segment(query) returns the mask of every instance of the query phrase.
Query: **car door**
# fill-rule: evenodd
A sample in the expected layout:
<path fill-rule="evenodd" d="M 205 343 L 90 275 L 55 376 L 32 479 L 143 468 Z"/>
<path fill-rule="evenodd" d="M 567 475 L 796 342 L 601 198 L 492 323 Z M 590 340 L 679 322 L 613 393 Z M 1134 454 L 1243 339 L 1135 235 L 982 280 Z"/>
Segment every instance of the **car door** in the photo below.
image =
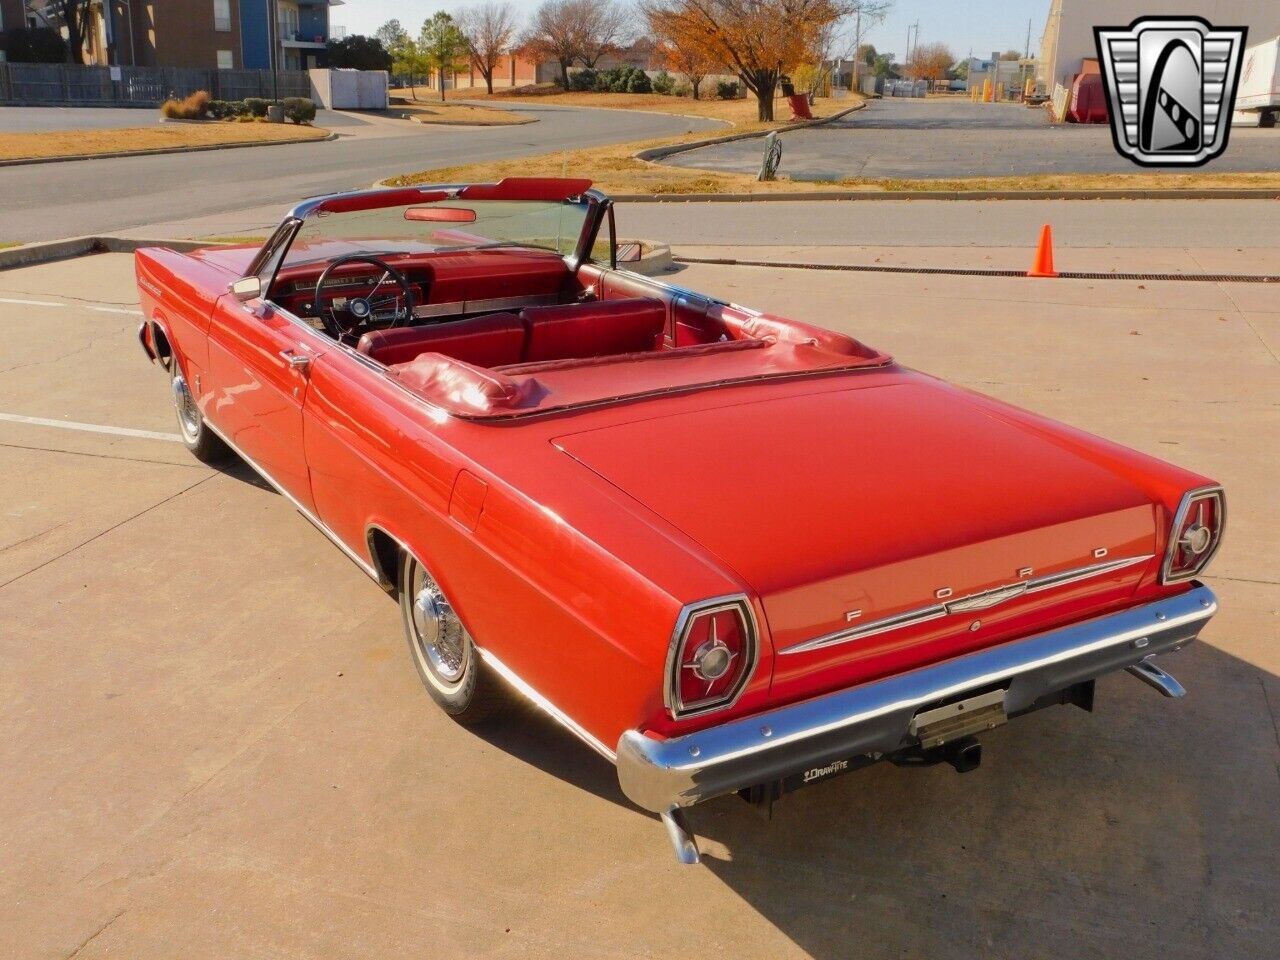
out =
<path fill-rule="evenodd" d="M 231 444 L 263 474 L 309 512 L 313 510 L 313 497 L 304 453 L 302 409 L 306 399 L 311 367 L 329 343 L 317 332 L 260 297 L 243 302 L 230 294 L 221 297 L 214 309 L 209 332 L 209 387 L 213 392 L 206 416 Z"/>

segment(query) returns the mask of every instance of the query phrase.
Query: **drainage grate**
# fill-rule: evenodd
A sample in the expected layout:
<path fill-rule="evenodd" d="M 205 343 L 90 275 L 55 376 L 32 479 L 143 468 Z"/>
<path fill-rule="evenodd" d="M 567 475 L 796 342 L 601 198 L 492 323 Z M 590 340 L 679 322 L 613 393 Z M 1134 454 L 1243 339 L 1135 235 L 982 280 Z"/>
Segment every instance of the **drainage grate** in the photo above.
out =
<path fill-rule="evenodd" d="M 1006 277 L 1026 277 L 1025 271 L 1000 269 L 923 267 L 870 264 L 832 264 L 800 262 L 747 260 L 732 258 L 711 258 L 674 256 L 673 260 L 680 263 L 844 272 L 871 272 L 905 274 Z M 1058 276 L 1062 279 L 1095 280 L 1166 281 L 1225 283 L 1280 283 L 1280 276 L 1274 275 L 1147 273 L 1089 272 L 1073 272 L 1061 271 Z"/>

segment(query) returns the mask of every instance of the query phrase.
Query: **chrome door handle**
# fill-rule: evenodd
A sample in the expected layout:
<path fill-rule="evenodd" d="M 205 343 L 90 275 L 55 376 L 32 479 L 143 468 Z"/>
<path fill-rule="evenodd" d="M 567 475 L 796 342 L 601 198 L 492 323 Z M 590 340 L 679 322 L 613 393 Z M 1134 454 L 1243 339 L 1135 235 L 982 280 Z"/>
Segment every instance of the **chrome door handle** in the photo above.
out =
<path fill-rule="evenodd" d="M 308 355 L 304 354 L 296 353 L 291 350 L 284 350 L 279 353 L 279 356 L 284 359 L 289 367 L 296 370 L 302 371 L 307 369 L 311 363 L 312 358 Z"/>

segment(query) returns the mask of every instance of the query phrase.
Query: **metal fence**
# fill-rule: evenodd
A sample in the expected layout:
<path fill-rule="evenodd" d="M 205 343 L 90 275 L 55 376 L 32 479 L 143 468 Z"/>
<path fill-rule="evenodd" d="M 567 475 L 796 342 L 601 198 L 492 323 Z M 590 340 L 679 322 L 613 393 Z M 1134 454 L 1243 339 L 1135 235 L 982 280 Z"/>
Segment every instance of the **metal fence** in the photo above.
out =
<path fill-rule="evenodd" d="M 180 98 L 199 90 L 207 90 L 214 99 L 239 100 L 248 97 L 272 97 L 273 87 L 271 72 L 262 70 L 225 70 L 192 68 L 83 66 L 67 64 L 33 64 L 0 62 L 0 103 L 27 105 L 81 105 L 156 106 L 170 96 Z M 278 71 L 276 81 L 279 97 L 311 97 L 311 86 L 307 71 Z"/>

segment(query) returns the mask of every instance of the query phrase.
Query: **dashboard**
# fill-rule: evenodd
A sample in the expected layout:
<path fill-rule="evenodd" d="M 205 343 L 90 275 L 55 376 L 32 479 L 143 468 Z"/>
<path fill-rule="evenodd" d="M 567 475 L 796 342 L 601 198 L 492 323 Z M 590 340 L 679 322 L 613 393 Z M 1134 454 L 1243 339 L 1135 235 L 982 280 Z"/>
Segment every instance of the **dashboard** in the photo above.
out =
<path fill-rule="evenodd" d="M 488 250 L 403 254 L 383 254 L 371 248 L 370 252 L 401 272 L 412 288 L 416 318 L 456 316 L 558 302 L 569 281 L 569 270 L 561 256 L 548 252 L 505 248 Z M 350 300 L 369 295 L 382 276 L 371 264 L 356 262 L 339 268 L 326 280 L 322 291 L 315 287 L 328 262 L 319 262 L 282 266 L 273 285 L 271 299 L 285 309 L 317 327 L 323 310 L 343 311 Z M 395 293 L 397 283 L 384 282 L 378 296 Z"/>

